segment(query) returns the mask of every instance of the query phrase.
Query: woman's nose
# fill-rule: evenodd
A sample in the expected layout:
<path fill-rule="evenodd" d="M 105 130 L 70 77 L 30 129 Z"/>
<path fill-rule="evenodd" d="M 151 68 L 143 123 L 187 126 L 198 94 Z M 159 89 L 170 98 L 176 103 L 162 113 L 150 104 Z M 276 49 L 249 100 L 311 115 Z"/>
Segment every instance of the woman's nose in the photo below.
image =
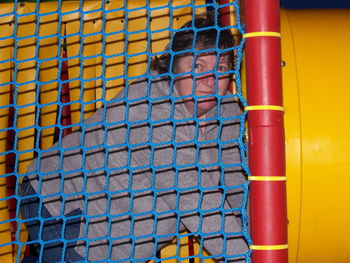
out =
<path fill-rule="evenodd" d="M 209 73 L 203 76 L 203 80 L 202 80 L 204 83 L 205 84 L 208 86 L 214 86 L 215 84 L 215 75 L 213 73 Z"/>

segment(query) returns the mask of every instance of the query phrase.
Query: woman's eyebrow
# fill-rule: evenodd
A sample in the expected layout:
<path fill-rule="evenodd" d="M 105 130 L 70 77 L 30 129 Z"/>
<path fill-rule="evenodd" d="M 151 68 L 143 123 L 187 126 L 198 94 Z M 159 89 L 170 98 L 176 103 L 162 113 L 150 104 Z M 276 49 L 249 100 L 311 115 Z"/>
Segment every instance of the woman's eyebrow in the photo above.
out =
<path fill-rule="evenodd" d="M 196 60 L 196 63 L 198 61 L 202 62 L 206 60 L 202 57 L 204 56 L 198 56 Z"/>
<path fill-rule="evenodd" d="M 229 61 L 229 57 L 226 55 L 222 56 L 221 55 L 217 61 L 220 63 L 226 62 L 227 64 Z"/>
<path fill-rule="evenodd" d="M 196 62 L 197 61 L 204 61 L 205 63 L 206 59 L 204 54 L 203 56 L 197 56 Z M 217 60 L 218 60 L 217 56 L 216 59 Z"/>

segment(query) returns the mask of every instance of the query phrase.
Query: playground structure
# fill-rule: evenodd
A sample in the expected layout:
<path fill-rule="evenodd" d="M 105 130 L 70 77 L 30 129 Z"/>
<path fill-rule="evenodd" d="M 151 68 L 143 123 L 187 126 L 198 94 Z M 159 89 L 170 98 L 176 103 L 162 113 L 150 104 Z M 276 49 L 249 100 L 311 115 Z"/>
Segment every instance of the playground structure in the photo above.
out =
<path fill-rule="evenodd" d="M 350 199 L 347 190 L 349 184 L 350 158 L 350 143 L 348 137 L 348 127 L 349 111 L 347 98 L 350 81 L 348 77 L 350 70 L 348 63 L 350 56 L 348 49 L 350 42 L 350 10 L 330 10 L 281 10 L 283 103 L 285 108 L 286 162 L 288 214 L 288 226 L 289 262 L 297 263 L 316 262 L 332 262 L 343 263 L 350 261 L 349 241 L 347 237 L 350 233 L 347 225 L 350 220 L 350 214 L 347 208 Z M 53 130 L 47 129 L 43 146 L 48 148 L 53 138 Z M 96 28 L 96 23 L 91 19 L 86 29 Z M 52 119 L 52 109 L 47 108 L 47 120 Z M 122 86 L 121 80 L 116 80 L 111 86 Z M 78 71 L 78 65 L 75 70 L 71 69 L 70 78 Z M 52 65 L 47 65 L 47 71 L 53 70 L 57 73 Z M 91 75 L 101 70 L 92 67 Z M 27 92 L 25 100 L 34 95 Z M 47 94 L 54 92 L 48 85 Z M 30 158 L 23 156 L 24 162 L 29 162 Z M 138 59 L 145 59 L 135 56 L 135 65 Z M 116 61 L 114 65 L 120 67 L 120 62 Z M 115 90 L 106 96 L 114 95 Z M 99 82 L 90 84 L 100 86 Z M 159 50 L 165 45 L 161 43 Z M 28 8 L 28 3 L 22 9 Z M 2 77 L 1 82 L 7 82 Z M 12 4 L 5 4 L 10 8 Z M 91 103 L 85 107 L 92 107 Z M 93 112 L 93 108 L 86 110 Z M 27 71 L 29 75 L 34 72 Z M 184 21 L 178 21 L 179 25 Z M 6 119 L 6 115 L 0 117 Z M 80 119 L 78 115 L 74 118 Z M 74 52 L 78 52 L 77 47 Z"/>

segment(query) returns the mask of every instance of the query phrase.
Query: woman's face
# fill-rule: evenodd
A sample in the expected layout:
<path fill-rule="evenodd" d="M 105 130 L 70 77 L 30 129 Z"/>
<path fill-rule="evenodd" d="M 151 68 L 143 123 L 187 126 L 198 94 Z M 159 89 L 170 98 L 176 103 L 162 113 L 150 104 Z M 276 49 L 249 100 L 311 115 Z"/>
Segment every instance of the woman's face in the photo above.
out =
<path fill-rule="evenodd" d="M 210 95 L 225 95 L 229 86 L 229 74 L 217 74 L 207 71 L 214 71 L 218 73 L 223 73 L 230 70 L 229 55 L 224 55 L 220 56 L 217 62 L 217 57 L 215 53 L 204 53 L 197 55 L 195 62 L 193 55 L 187 55 L 179 58 L 176 70 L 176 74 L 189 73 L 185 75 L 179 76 L 175 79 L 175 86 L 180 96 L 187 97 L 184 98 L 185 106 L 192 115 L 194 111 L 194 97 L 197 96 L 197 118 L 205 118 L 207 112 L 214 107 L 217 103 L 216 97 Z M 198 75 L 191 73 L 194 72 Z"/>

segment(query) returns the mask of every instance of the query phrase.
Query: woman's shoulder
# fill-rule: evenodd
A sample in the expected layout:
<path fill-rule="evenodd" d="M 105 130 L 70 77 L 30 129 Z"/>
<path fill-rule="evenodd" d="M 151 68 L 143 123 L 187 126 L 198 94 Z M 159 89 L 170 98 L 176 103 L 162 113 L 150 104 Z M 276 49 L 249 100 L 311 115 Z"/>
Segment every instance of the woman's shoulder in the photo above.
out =
<path fill-rule="evenodd" d="M 232 94 L 229 90 L 225 95 L 220 104 L 222 109 L 222 117 L 229 117 L 241 115 L 243 111 L 241 107 L 239 102 L 239 98 L 236 96 L 238 95 Z"/>
<path fill-rule="evenodd" d="M 134 80 L 129 81 L 129 84 L 125 86 L 124 92 L 124 96 L 127 100 L 132 101 L 138 100 L 147 99 L 157 98 L 165 96 L 169 96 L 169 82 L 167 77 L 163 75 L 159 75 L 159 73 L 153 70 L 149 71 L 151 72 L 145 74 Z"/>

